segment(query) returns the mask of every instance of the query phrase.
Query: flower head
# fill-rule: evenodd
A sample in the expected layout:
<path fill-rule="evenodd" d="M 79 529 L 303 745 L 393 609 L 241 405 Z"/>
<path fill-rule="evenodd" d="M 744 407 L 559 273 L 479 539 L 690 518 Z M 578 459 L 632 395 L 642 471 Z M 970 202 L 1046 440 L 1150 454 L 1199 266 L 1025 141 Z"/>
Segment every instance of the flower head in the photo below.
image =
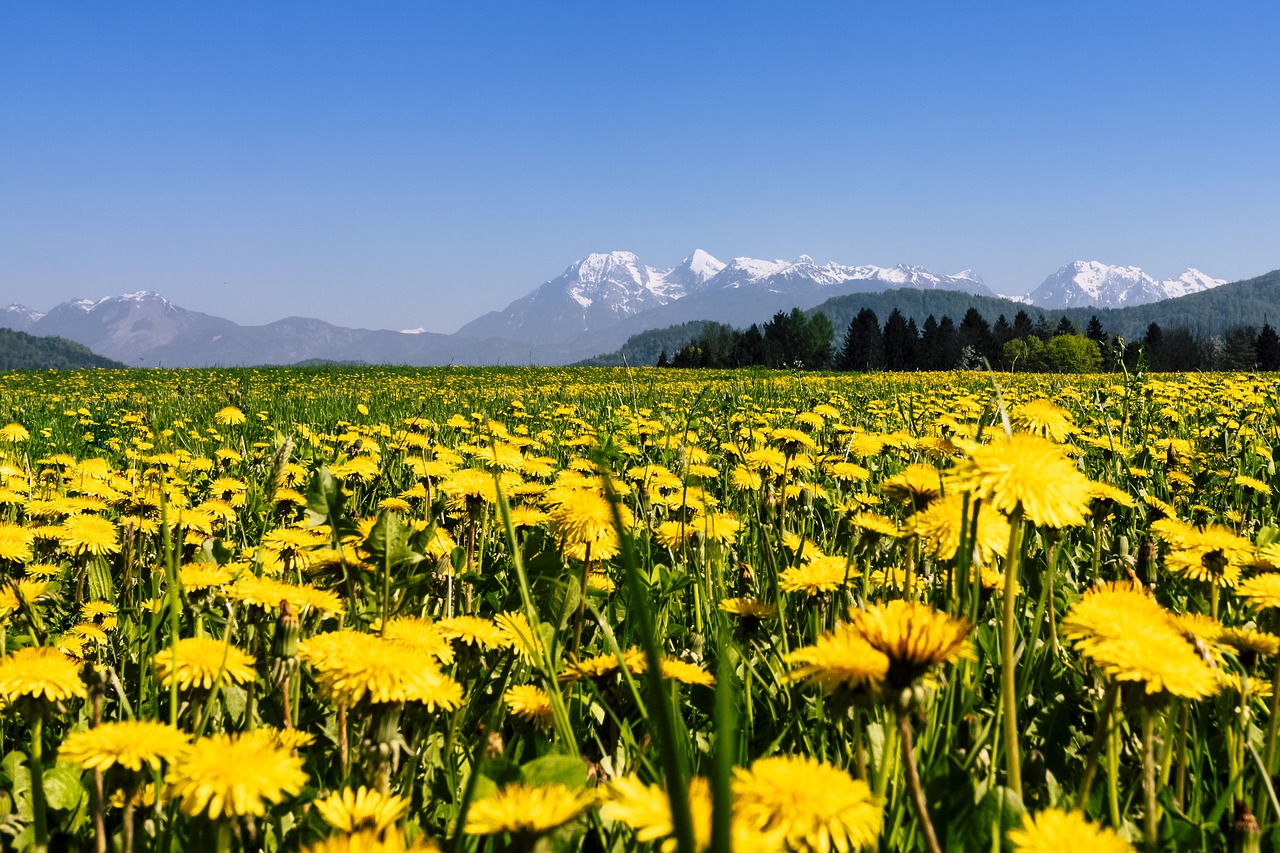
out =
<path fill-rule="evenodd" d="M 145 766 L 153 770 L 159 768 L 162 761 L 172 761 L 188 746 L 188 735 L 167 724 L 149 720 L 106 722 L 94 728 L 69 734 L 59 748 L 58 757 L 86 769 L 107 770 L 116 766 L 139 772 Z"/>
<path fill-rule="evenodd" d="M 1130 843 L 1110 829 L 1088 822 L 1081 813 L 1064 811 L 1057 809 L 1048 809 L 1035 815 L 1025 814 L 1022 828 L 1010 830 L 1006 835 L 1016 853 L 1130 853 L 1134 850 Z"/>
<path fill-rule="evenodd" d="M 392 826 L 407 813 L 411 802 L 396 794 L 383 794 L 376 790 L 361 786 L 356 789 L 346 788 L 313 801 L 313 805 L 324 821 L 330 826 L 347 833 L 355 833 L 364 830 L 382 831 Z"/>
<path fill-rule="evenodd" d="M 504 693 L 504 703 L 513 715 L 548 731 L 552 727 L 554 719 L 553 708 L 549 697 L 545 690 L 534 685 L 518 685 L 510 688 Z"/>
<path fill-rule="evenodd" d="M 76 665 L 56 649 L 40 646 L 21 649 L 0 659 L 0 698 L 10 703 L 25 698 L 55 702 L 75 697 L 83 698 L 88 695 Z"/>
<path fill-rule="evenodd" d="M 888 673 L 889 659 L 884 653 L 871 646 L 858 630 L 846 624 L 818 638 L 814 645 L 802 647 L 791 652 L 784 659 L 794 667 L 787 680 L 817 684 L 827 693 L 843 690 L 857 692 L 865 690 L 876 693 Z"/>
<path fill-rule="evenodd" d="M 560 784 L 533 785 L 516 782 L 505 786 L 489 796 L 472 803 L 467 815 L 466 832 L 471 834 L 486 835 L 506 832 L 519 835 L 540 836 L 576 818 L 595 803 L 594 793 L 586 789 L 572 789 Z"/>
<path fill-rule="evenodd" d="M 890 687 L 905 688 L 934 666 L 972 655 L 967 637 L 972 627 L 967 620 L 953 618 L 924 604 L 899 599 L 862 609 L 850 609 L 850 627 L 864 638 L 870 646 L 884 655 L 889 661 L 886 682 Z"/>
<path fill-rule="evenodd" d="M 777 756 L 758 760 L 748 769 L 735 768 L 733 790 L 736 812 L 746 825 L 760 832 L 780 832 L 786 849 L 801 851 L 854 850 L 875 845 L 883 826 L 883 803 L 865 782 L 853 778 L 842 770 L 809 757 Z"/>
<path fill-rule="evenodd" d="M 154 657 L 157 673 L 163 685 L 168 686 L 175 677 L 180 688 L 186 690 L 193 688 L 211 689 L 216 684 L 229 682 L 238 684 L 255 680 L 255 659 L 235 646 L 209 637 L 196 637 L 178 640 L 172 648 L 160 651 Z"/>
<path fill-rule="evenodd" d="M 376 704 L 415 702 L 427 706 L 428 710 L 457 708 L 464 694 L 460 684 L 439 671 L 434 660 L 401 643 L 354 631 L 340 631 L 311 637 L 299 644 L 299 657 L 313 665 L 321 688 L 336 703 L 350 706 L 364 699 Z"/>
<path fill-rule="evenodd" d="M 267 803 L 280 803 L 286 796 L 298 794 L 307 781 L 301 757 L 274 744 L 269 737 L 250 732 L 240 735 L 217 734 L 199 739 L 173 764 L 166 778 L 170 795 L 179 800 L 182 811 L 191 816 L 204 814 L 213 819 L 223 816 L 264 815 Z"/>
<path fill-rule="evenodd" d="M 970 455 L 956 464 L 950 481 L 961 491 L 967 491 L 1001 512 L 1011 514 L 1020 507 L 1028 519 L 1039 526 L 1060 527 L 1083 524 L 1090 496 L 1087 479 L 1063 453 L 1062 449 L 1048 440 L 1032 434 L 1017 433 L 1008 437 L 1001 437 L 989 444 L 963 443 Z"/>

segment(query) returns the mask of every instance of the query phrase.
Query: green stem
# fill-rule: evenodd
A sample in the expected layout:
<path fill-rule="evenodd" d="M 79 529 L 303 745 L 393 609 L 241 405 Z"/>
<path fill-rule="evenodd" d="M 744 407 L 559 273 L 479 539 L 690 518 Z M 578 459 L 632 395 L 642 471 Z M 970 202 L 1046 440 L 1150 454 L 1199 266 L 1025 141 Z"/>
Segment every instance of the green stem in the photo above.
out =
<path fill-rule="evenodd" d="M 1278 726 L 1280 722 L 1280 689 L 1275 686 L 1280 683 L 1280 659 L 1278 659 L 1272 682 L 1272 690 L 1263 756 L 1263 764 L 1265 772 L 1268 776 L 1273 776 Z M 1260 784 L 1257 796 L 1255 810 L 1259 824 L 1266 824 L 1269 804 L 1264 785 Z"/>
<path fill-rule="evenodd" d="M 31 721 L 29 760 L 29 771 L 31 779 L 31 799 L 33 818 L 34 844 L 33 853 L 45 853 L 48 848 L 48 833 L 46 799 L 43 783 L 43 726 L 45 714 L 45 707 L 33 699 L 32 704 L 35 709 Z"/>
<path fill-rule="evenodd" d="M 1007 550 L 1003 601 L 1002 648 L 1002 701 L 1004 712 L 1004 731 L 1007 786 L 1021 798 L 1022 794 L 1021 759 L 1017 718 L 1017 696 L 1015 672 L 1015 620 L 1019 570 L 1023 538 L 1023 512 L 1020 504 L 1014 511 L 1010 519 L 1010 537 Z"/>
<path fill-rule="evenodd" d="M 1077 793 L 1076 808 L 1083 811 L 1087 805 L 1091 787 L 1097 768 L 1098 760 L 1103 743 L 1107 740 L 1111 718 L 1119 693 L 1118 683 L 1111 679 L 1107 686 L 1099 716 L 1095 727 L 1079 789 Z"/>
<path fill-rule="evenodd" d="M 913 752 L 912 732 L 908 714 L 900 712 L 897 716 L 897 724 L 900 737 L 902 758 L 905 766 L 907 780 L 915 809 L 925 838 L 927 849 L 932 853 L 941 853 L 941 848 L 928 812 L 927 803 L 921 783 Z"/>
<path fill-rule="evenodd" d="M 1153 709 L 1144 706 L 1142 710 L 1144 761 L 1143 782 L 1145 802 L 1144 810 L 1145 846 L 1148 853 L 1153 853 L 1157 850 L 1159 813 L 1156 797 L 1156 788 L 1155 731 L 1158 716 Z"/>

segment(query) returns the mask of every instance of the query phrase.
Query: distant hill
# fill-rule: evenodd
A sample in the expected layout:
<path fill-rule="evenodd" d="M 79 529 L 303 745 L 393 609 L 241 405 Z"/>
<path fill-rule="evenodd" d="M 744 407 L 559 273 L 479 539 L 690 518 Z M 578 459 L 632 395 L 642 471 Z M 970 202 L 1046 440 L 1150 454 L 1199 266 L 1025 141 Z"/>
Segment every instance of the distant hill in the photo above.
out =
<path fill-rule="evenodd" d="M 958 323 L 971 306 L 992 324 L 1002 313 L 1010 323 L 1019 311 L 1025 311 L 1034 322 L 1042 315 L 1050 326 L 1055 326 L 1066 316 L 1080 331 L 1085 329 L 1091 317 L 1096 315 L 1109 335 L 1118 335 L 1129 341 L 1140 339 L 1153 321 L 1166 330 L 1182 326 L 1198 336 L 1219 335 L 1236 326 L 1260 326 L 1265 320 L 1280 327 L 1280 269 L 1252 279 L 1226 284 L 1181 297 L 1123 308 L 1042 308 L 1014 300 L 955 291 L 902 288 L 876 293 L 858 293 L 836 296 L 808 309 L 807 314 L 824 313 L 833 324 L 838 347 L 852 319 L 865 307 L 874 311 L 882 325 L 894 308 L 921 327 L 930 314 L 937 319 L 948 316 Z M 696 338 L 703 329 L 697 321 L 635 334 L 618 350 L 579 362 L 584 365 L 621 366 L 624 353 L 629 364 L 654 364 L 663 348 L 670 354 Z M 765 323 L 771 318 L 761 315 L 750 322 Z"/>
<path fill-rule="evenodd" d="M 0 370 L 114 368 L 124 368 L 125 364 L 97 355 L 83 345 L 58 337 L 42 337 L 8 329 L 0 328 Z"/>

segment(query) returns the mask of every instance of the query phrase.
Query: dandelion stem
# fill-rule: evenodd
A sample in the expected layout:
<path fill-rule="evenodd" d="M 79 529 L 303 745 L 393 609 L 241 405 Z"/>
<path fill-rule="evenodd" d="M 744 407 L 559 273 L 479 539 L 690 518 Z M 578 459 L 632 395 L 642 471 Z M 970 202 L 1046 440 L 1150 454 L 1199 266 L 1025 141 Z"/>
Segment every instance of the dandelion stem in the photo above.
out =
<path fill-rule="evenodd" d="M 1094 731 L 1076 799 L 1076 808 L 1083 811 L 1088 802 L 1092 783 L 1096 772 L 1102 745 L 1108 736 L 1111 717 L 1119 694 L 1119 687 L 1117 682 L 1110 680 L 1107 685 L 1098 719 Z"/>
<path fill-rule="evenodd" d="M 1007 553 L 1003 601 L 1002 648 L 1002 699 L 1004 711 L 1005 754 L 1007 775 L 1006 785 L 1020 797 L 1022 796 L 1021 759 L 1017 718 L 1017 694 L 1015 674 L 1015 651 L 1016 645 L 1015 622 L 1019 567 L 1023 540 L 1023 512 L 1020 504 L 1015 509 L 1010 519 L 1010 536 Z"/>
<path fill-rule="evenodd" d="M 37 702 L 32 702 L 33 711 L 30 722 L 31 728 L 30 734 L 29 767 L 31 782 L 31 798 L 34 838 L 33 853 L 45 853 L 48 848 L 48 834 L 46 800 L 43 782 L 43 725 L 45 714 L 45 706 Z"/>
<path fill-rule="evenodd" d="M 1145 846 L 1148 853 L 1153 853 L 1157 850 L 1159 813 L 1156 798 L 1155 732 L 1158 715 L 1154 710 L 1144 705 L 1142 711 L 1144 760 L 1143 779 L 1145 803 L 1144 812 Z"/>
<path fill-rule="evenodd" d="M 924 834 L 927 848 L 932 853 L 941 853 L 941 849 L 928 812 L 927 801 L 924 794 L 914 756 L 912 731 L 908 714 L 900 712 L 897 716 L 897 726 L 900 737 L 901 751 L 912 800 Z"/>

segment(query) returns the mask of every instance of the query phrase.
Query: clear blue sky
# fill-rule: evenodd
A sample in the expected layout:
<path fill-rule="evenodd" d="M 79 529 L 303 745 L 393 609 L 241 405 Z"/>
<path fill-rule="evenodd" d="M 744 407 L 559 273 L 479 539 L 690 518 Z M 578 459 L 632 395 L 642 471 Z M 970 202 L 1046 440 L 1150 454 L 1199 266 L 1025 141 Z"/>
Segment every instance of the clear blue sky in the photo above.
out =
<path fill-rule="evenodd" d="M 943 273 L 973 267 L 999 292 L 1024 293 L 1074 258 L 1137 265 L 1162 278 L 1192 266 L 1233 281 L 1280 267 L 1280 73 L 1275 57 L 1280 8 L 1275 2 L 868 3 L 260 2 L 7 2 L 0 14 L 0 298 L 43 310 L 66 299 L 152 288 L 182 305 L 252 324 L 300 314 L 347 325 L 451 331 L 481 312 L 502 307 L 589 252 L 628 248 L 654 266 L 673 265 L 698 246 L 725 260 L 740 255 L 926 266 Z"/>

